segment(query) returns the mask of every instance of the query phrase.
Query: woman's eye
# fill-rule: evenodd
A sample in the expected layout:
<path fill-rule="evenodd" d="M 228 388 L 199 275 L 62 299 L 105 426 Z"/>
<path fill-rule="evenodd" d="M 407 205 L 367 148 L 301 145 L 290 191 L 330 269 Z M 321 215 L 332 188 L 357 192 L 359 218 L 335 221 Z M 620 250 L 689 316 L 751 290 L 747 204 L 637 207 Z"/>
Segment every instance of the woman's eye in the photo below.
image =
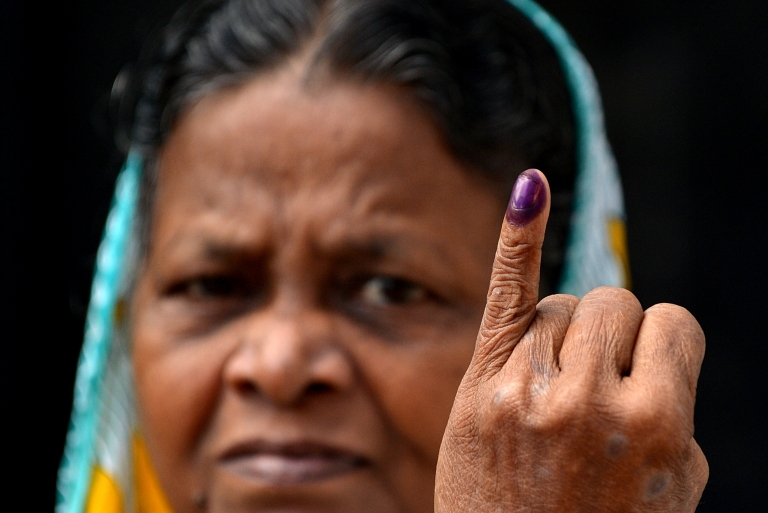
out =
<path fill-rule="evenodd" d="M 376 305 L 397 305 L 413 303 L 422 301 L 427 297 L 427 293 L 426 289 L 408 280 L 385 276 L 378 276 L 369 279 L 363 283 L 360 292 L 362 299 L 367 302 Z"/>
<path fill-rule="evenodd" d="M 194 300 L 203 300 L 229 298 L 242 292 L 242 286 L 236 278 L 224 276 L 208 276 L 191 279 L 172 288 L 171 295 L 182 295 Z"/>

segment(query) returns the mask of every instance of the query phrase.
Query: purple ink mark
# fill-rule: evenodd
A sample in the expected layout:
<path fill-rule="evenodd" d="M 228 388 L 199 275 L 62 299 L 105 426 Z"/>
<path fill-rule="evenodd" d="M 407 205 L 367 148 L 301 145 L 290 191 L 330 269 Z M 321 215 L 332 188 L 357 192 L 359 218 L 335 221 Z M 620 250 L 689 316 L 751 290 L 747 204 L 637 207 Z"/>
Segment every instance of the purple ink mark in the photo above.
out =
<path fill-rule="evenodd" d="M 505 217 L 508 222 L 519 227 L 523 227 L 529 223 L 538 216 L 544 208 L 547 199 L 546 187 L 539 171 L 530 169 L 520 174 L 515 183 Z"/>

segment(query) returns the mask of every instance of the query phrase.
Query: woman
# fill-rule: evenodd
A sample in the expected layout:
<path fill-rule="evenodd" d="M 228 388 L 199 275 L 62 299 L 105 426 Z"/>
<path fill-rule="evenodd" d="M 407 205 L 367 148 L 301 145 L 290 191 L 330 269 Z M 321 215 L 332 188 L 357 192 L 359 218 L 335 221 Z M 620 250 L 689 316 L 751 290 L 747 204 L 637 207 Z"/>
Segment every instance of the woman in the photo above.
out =
<path fill-rule="evenodd" d="M 602 129 L 598 101 L 588 68 L 554 21 L 532 2 L 276 1 L 231 0 L 196 3 L 178 13 L 143 81 L 126 163 L 99 257 L 70 433 L 59 485 L 61 511 L 500 511 L 693 511 L 706 481 L 706 462 L 692 437 L 693 401 L 704 341 L 696 321 L 681 308 L 663 304 L 644 312 L 628 291 L 594 286 L 622 285 L 627 263 L 621 246 L 621 205 L 618 182 Z M 558 282 L 566 295 L 548 296 Z M 552 212 L 548 240 L 543 232 Z"/>

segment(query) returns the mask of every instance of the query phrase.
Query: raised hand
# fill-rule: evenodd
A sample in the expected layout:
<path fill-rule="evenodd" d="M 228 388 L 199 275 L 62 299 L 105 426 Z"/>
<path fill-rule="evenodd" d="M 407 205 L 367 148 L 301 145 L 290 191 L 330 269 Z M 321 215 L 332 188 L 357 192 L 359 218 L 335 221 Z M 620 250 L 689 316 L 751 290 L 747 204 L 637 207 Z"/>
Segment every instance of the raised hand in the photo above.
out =
<path fill-rule="evenodd" d="M 637 299 L 625 289 L 598 288 L 581 299 L 564 295 L 549 296 L 537 304 L 541 249 L 549 207 L 549 189 L 543 173 L 533 170 L 523 173 L 516 183 L 501 233 L 482 324 L 478 336 L 474 356 L 457 394 L 441 448 L 436 477 L 435 511 L 440 513 L 525 512 L 694 512 L 708 477 L 707 461 L 693 438 L 693 414 L 697 381 L 704 352 L 704 336 L 696 320 L 683 308 L 666 303 L 643 311 Z"/>

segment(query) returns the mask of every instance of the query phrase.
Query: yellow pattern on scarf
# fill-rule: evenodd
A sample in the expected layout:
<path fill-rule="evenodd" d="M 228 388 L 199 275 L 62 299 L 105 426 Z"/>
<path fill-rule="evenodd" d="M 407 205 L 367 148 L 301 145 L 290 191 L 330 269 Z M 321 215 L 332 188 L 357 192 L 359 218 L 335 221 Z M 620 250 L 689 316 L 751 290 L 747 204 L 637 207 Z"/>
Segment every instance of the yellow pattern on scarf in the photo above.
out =
<path fill-rule="evenodd" d="M 85 513 L 123 513 L 123 503 L 121 494 L 117 485 L 111 477 L 100 467 L 96 466 L 93 471 L 92 482 L 88 499 L 86 504 Z"/>
<path fill-rule="evenodd" d="M 630 272 L 627 240 L 626 227 L 623 220 L 617 218 L 613 218 L 608 220 L 608 232 L 611 249 L 617 260 L 621 263 L 623 274 L 624 288 L 631 289 L 631 276 Z"/>
<path fill-rule="evenodd" d="M 136 434 L 133 438 L 133 447 L 137 505 L 137 513 L 172 513 L 172 511 L 158 481 L 143 439 Z"/>
<path fill-rule="evenodd" d="M 143 439 L 136 434 L 132 440 L 135 493 L 137 513 L 173 513 L 158 481 Z M 85 509 L 85 513 L 124 513 L 124 507 L 122 494 L 115 480 L 110 476 L 99 466 L 95 466 L 88 498 Z"/>

